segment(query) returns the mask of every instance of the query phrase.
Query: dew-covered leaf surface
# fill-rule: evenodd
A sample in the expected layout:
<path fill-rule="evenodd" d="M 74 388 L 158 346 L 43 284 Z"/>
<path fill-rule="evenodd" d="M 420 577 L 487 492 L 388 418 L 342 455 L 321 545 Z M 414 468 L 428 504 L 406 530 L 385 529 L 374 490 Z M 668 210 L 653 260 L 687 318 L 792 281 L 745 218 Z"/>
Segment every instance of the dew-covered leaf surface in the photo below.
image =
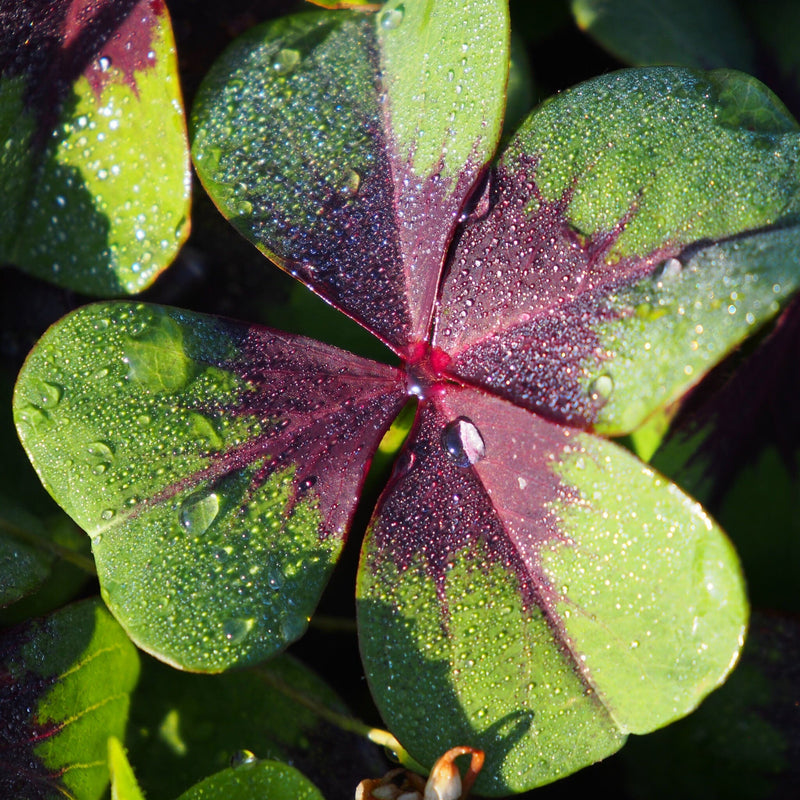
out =
<path fill-rule="evenodd" d="M 542 420 L 502 400 L 469 389 L 444 392 L 424 407 L 393 480 L 379 503 L 364 550 L 358 587 L 361 645 L 374 694 L 384 718 L 415 758 L 427 763 L 458 741 L 487 751 L 487 761 L 478 790 L 498 795 L 554 780 L 617 750 L 628 732 L 645 733 L 689 712 L 724 678 L 736 658 L 745 628 L 746 604 L 735 555 L 720 531 L 693 501 L 621 449 L 598 438 Z"/>
<path fill-rule="evenodd" d="M 388 3 L 379 14 L 321 12 L 291 17 L 256 28 L 235 43 L 209 73 L 193 110 L 193 154 L 197 170 L 210 195 L 238 229 L 287 270 L 400 351 L 424 337 L 429 327 L 440 269 L 464 199 L 497 145 L 504 104 L 503 88 L 508 67 L 507 9 L 496 0 L 467 4 L 460 0 L 448 4 Z"/>
<path fill-rule="evenodd" d="M 303 338 L 163 307 L 126 304 L 99 304 L 81 309 L 50 330 L 30 356 L 15 393 L 15 413 L 21 437 L 47 488 L 91 538 L 104 598 L 134 640 L 145 649 L 183 668 L 210 671 L 262 659 L 301 635 L 339 551 L 372 453 L 405 399 L 397 371 Z"/>
<path fill-rule="evenodd" d="M 283 654 L 258 667 L 212 676 L 181 673 L 151 659 L 144 659 L 141 679 L 133 696 L 130 722 L 126 741 L 141 784 L 149 800 L 172 800 L 202 778 L 227 766 L 246 750 L 258 757 L 291 762 L 330 798 L 348 798 L 364 775 L 379 774 L 386 766 L 376 746 L 351 733 L 346 733 L 322 719 L 295 699 L 298 694 L 325 708 L 347 715 L 348 710 L 330 687 L 298 661 Z"/>
<path fill-rule="evenodd" d="M 23 797 L 27 800 L 60 800 L 64 797 L 97 800 L 103 796 L 109 782 L 106 742 L 110 735 L 121 737 L 125 728 L 130 694 L 138 674 L 138 655 L 126 635 L 98 600 L 88 600 L 68 607 L 50 616 L 4 632 L 0 640 L 0 749 L 3 755 L 0 767 L 0 791 L 3 797 Z"/>
<path fill-rule="evenodd" d="M 740 5 L 730 0 L 710 0 L 700 3 L 689 0 L 665 0 L 655 3 L 644 0 L 571 0 L 572 11 L 578 25 L 608 50 L 624 62 L 636 65 L 671 64 L 709 69 L 721 67 L 733 67 L 749 72 L 754 70 L 756 60 L 754 44 Z"/>
<path fill-rule="evenodd" d="M 166 7 L 161 0 L 59 0 L 55 2 L 2 0 L 0 12 L 0 135 L 5 145 L 0 156 L 0 186 L 4 199 L 0 217 L 0 259 L 60 285 L 90 294 L 123 294 L 141 291 L 169 264 L 188 232 L 189 188 L 189 158 L 172 31 Z"/>
<path fill-rule="evenodd" d="M 655 411 L 675 400 L 762 322 L 775 314 L 800 283 L 797 261 L 800 140 L 797 125 L 766 89 L 752 79 L 725 70 L 707 74 L 665 68 L 627 71 L 592 80 L 551 100 L 529 118 L 489 178 L 489 212 L 464 228 L 445 280 L 434 343 L 452 357 L 447 373 L 493 391 L 550 418 L 614 434 L 630 432 Z M 762 89 L 762 102 L 756 109 L 743 102 L 756 87 Z"/>
<path fill-rule="evenodd" d="M 292 766 L 278 761 L 254 761 L 226 769 L 202 781 L 180 796 L 177 800 L 251 800 L 256 797 L 268 800 L 324 800 L 323 795 L 304 775 Z"/>

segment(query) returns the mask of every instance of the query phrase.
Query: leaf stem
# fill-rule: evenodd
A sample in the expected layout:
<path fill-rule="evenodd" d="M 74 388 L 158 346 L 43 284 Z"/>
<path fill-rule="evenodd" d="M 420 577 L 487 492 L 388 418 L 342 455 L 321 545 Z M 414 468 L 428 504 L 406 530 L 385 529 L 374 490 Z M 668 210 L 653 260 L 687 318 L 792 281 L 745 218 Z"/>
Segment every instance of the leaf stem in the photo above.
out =
<path fill-rule="evenodd" d="M 361 736 L 378 745 L 388 748 L 401 765 L 423 775 L 427 775 L 428 770 L 413 759 L 410 755 L 394 736 L 389 731 L 373 727 L 356 718 L 335 710 L 321 703 L 314 698 L 302 693 L 262 667 L 254 670 L 263 680 L 282 693 L 310 710 L 322 719 L 342 730 Z"/>
<path fill-rule="evenodd" d="M 97 573 L 93 559 L 75 551 L 50 539 L 43 538 L 5 519 L 0 518 L 0 531 L 22 542 L 70 563 L 90 575 L 96 577 Z"/>
<path fill-rule="evenodd" d="M 313 615 L 309 623 L 309 625 L 327 633 L 357 633 L 356 621 L 351 618 L 320 615 Z"/>

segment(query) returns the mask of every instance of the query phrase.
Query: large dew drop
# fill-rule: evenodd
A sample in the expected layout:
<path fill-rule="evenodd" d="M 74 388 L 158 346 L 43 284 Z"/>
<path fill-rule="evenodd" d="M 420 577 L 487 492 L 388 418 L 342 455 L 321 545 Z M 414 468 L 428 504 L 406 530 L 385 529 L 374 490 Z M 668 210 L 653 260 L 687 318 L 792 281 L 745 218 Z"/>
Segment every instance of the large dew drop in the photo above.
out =
<path fill-rule="evenodd" d="M 485 443 L 479 430 L 469 418 L 461 416 L 450 423 L 443 429 L 441 441 L 443 448 L 451 459 L 460 467 L 468 467 L 480 461 L 486 454 Z"/>
<path fill-rule="evenodd" d="M 192 495 L 182 502 L 180 513 L 180 524 L 189 533 L 196 535 L 201 535 L 211 526 L 219 511 L 219 496 L 214 492 L 205 495 L 201 494 Z"/>
<path fill-rule="evenodd" d="M 383 29 L 388 30 L 393 30 L 398 28 L 401 24 L 403 20 L 405 8 L 402 4 L 395 8 L 384 11 L 380 17 L 380 24 Z"/>

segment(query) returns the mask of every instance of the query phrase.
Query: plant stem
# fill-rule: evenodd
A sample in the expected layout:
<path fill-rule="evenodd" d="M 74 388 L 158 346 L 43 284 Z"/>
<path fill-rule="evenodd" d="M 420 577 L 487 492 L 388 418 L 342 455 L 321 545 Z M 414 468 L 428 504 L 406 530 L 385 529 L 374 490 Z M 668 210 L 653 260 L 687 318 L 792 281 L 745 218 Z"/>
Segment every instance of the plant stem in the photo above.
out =
<path fill-rule="evenodd" d="M 357 628 L 355 620 L 347 617 L 339 617 L 320 615 L 314 615 L 310 621 L 309 625 L 327 633 L 344 633 L 353 634 L 357 632 Z"/>
<path fill-rule="evenodd" d="M 263 668 L 256 668 L 256 673 L 267 683 L 288 697 L 301 704 L 326 721 L 342 730 L 361 736 L 378 745 L 389 749 L 394 757 L 406 768 L 427 776 L 428 770 L 414 760 L 393 735 L 388 731 L 370 726 L 358 719 L 341 712 L 336 711 L 299 691 Z"/>

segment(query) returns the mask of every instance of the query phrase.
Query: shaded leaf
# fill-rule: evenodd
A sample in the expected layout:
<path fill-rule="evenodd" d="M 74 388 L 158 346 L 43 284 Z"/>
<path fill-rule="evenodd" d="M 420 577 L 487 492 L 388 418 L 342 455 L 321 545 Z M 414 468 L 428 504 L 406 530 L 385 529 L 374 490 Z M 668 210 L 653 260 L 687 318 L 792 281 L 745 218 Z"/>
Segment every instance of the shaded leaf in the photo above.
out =
<path fill-rule="evenodd" d="M 78 310 L 46 333 L 25 366 L 16 390 L 15 411 L 21 438 L 48 489 L 91 538 L 104 598 L 136 643 L 163 659 L 187 669 L 215 672 L 233 664 L 260 661 L 302 634 L 341 547 L 372 453 L 404 401 L 404 390 L 396 370 L 309 340 L 252 326 L 155 306 L 101 303 Z"/>
<path fill-rule="evenodd" d="M 743 559 L 750 593 L 755 607 L 800 610 L 800 598 L 795 588 L 800 574 L 800 517 L 797 512 L 797 499 L 800 495 L 800 422 L 795 411 L 800 382 L 800 306 L 796 300 L 784 313 L 753 354 L 730 376 L 730 366 L 722 364 L 710 387 L 702 387 L 686 401 L 669 434 L 653 458 L 654 464 L 707 506 L 730 534 Z"/>
<path fill-rule="evenodd" d="M 629 776 L 627 781 L 632 797 L 658 800 L 680 796 L 692 800 L 711 797 L 724 797 L 734 800 L 790 800 L 800 782 L 800 719 L 796 707 L 800 650 L 800 634 L 796 620 L 775 615 L 754 614 L 741 663 L 724 687 L 710 698 L 689 718 L 653 736 L 631 742 L 623 757 Z"/>
<path fill-rule="evenodd" d="M 293 767 L 276 761 L 259 761 L 224 770 L 204 780 L 180 796 L 179 800 L 252 800 L 255 796 L 267 800 L 323 800 L 323 796 L 315 786 Z"/>
<path fill-rule="evenodd" d="M 395 478 L 378 505 L 362 558 L 358 589 L 361 644 L 374 695 L 384 718 L 412 755 L 427 764 L 458 741 L 485 750 L 488 757 L 477 790 L 499 795 L 552 781 L 619 749 L 627 732 L 648 732 L 690 712 L 724 677 L 735 660 L 745 629 L 746 605 L 736 559 L 728 543 L 699 506 L 624 451 L 597 438 L 548 423 L 516 407 L 473 390 L 447 391 L 423 407 Z"/>
<path fill-rule="evenodd" d="M 193 113 L 193 153 L 198 173 L 215 202 L 235 226 L 282 266 L 399 351 L 426 335 L 445 252 L 465 198 L 497 143 L 503 107 L 502 88 L 508 66 L 507 11 L 498 0 L 483 0 L 466 10 L 461 0 L 448 6 L 389 3 L 379 14 L 321 13 L 285 18 L 253 30 L 236 42 L 213 68 L 200 91 Z M 374 78 L 379 68 L 384 79 L 379 87 Z"/>
<path fill-rule="evenodd" d="M 13 382 L 3 371 L 0 375 L 0 483 L 3 488 L 0 492 L 0 607 L 15 605 L 0 611 L 0 626 L 11 624 L 50 612 L 74 598 L 93 568 L 83 553 L 88 551 L 84 537 L 44 491 L 21 446 L 14 430 L 11 406 Z M 75 561 L 88 568 L 89 572 L 75 565 Z"/>
<path fill-rule="evenodd" d="M 5 146 L 0 162 L 0 184 L 5 200 L 0 217 L 0 258 L 59 285 L 94 294 L 136 293 L 149 285 L 173 257 L 188 232 L 189 172 L 188 153 L 172 33 L 165 4 L 141 0 L 91 2 L 84 0 L 21 3 L 3 0 L 0 7 L 3 23 L 0 44 L 0 130 Z"/>
<path fill-rule="evenodd" d="M 0 607 L 7 606 L 36 590 L 47 579 L 54 556 L 18 539 L 20 532 L 43 536 L 41 524 L 33 517 L 22 510 L 8 498 L 0 495 Z"/>
<path fill-rule="evenodd" d="M 5 632 L 0 639 L 0 747 L 3 753 L 0 788 L 4 797 L 49 798 L 73 797 L 83 800 L 102 797 L 108 783 L 105 742 L 110 735 L 122 736 L 127 718 L 129 693 L 135 684 L 138 672 L 138 655 L 122 630 L 98 600 L 89 600 L 66 608 L 51 616 Z"/>
<path fill-rule="evenodd" d="M 616 435 L 634 430 L 651 414 L 677 398 L 758 325 L 776 313 L 800 282 L 796 263 L 800 141 L 796 126 L 777 102 L 748 110 L 735 101 L 749 93 L 754 80 L 725 71 L 708 74 L 666 68 L 624 71 L 590 81 L 545 103 L 519 132 L 489 179 L 489 211 L 465 227 L 445 280 L 434 343 L 452 358 L 444 373 L 481 386 L 548 417 Z"/>
<path fill-rule="evenodd" d="M 668 64 L 701 68 L 733 67 L 753 73 L 755 61 L 753 44 L 744 19 L 736 3 L 729 0 L 715 0 L 699 3 L 688 0 L 662 0 L 658 4 L 642 0 L 571 0 L 572 10 L 578 25 L 623 62 L 640 66 Z"/>
<path fill-rule="evenodd" d="M 346 733 L 319 718 L 290 694 L 296 692 L 322 706 L 345 714 L 347 710 L 333 691 L 311 671 L 289 656 L 280 656 L 255 669 L 234 671 L 217 676 L 200 676 L 178 672 L 149 659 L 144 661 L 142 676 L 134 696 L 127 740 L 140 780 L 149 800 L 170 800 L 207 775 L 228 766 L 238 752 L 249 751 L 260 757 L 291 762 L 332 798 L 350 796 L 361 777 L 385 768 L 374 746 L 354 734 Z"/>

